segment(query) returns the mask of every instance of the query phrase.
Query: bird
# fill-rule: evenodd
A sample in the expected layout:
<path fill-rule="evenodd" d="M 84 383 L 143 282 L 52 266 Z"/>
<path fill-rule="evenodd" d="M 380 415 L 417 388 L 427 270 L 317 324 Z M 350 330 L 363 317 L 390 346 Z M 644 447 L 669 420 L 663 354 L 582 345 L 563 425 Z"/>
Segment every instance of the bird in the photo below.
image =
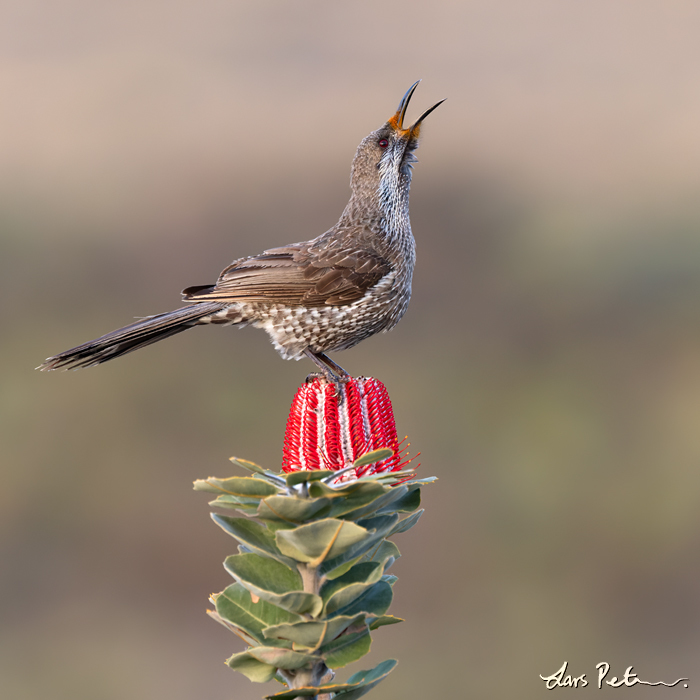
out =
<path fill-rule="evenodd" d="M 166 313 L 144 317 L 129 325 L 46 359 L 37 370 L 76 369 L 98 365 L 193 327 L 205 324 L 259 327 L 267 332 L 273 345 L 284 360 L 310 358 L 328 381 L 345 384 L 351 376 L 326 354 L 346 349 L 379 332 L 391 330 L 408 309 L 416 255 L 409 215 L 409 195 L 413 166 L 423 120 L 445 100 L 430 107 L 410 126 L 404 126 L 406 111 L 420 79 L 405 92 L 395 113 L 384 124 L 361 141 L 352 162 L 350 184 L 351 196 L 336 225 L 314 239 L 269 249 L 260 254 L 237 259 L 223 270 L 215 284 L 186 287 L 182 293 L 185 306 Z"/>

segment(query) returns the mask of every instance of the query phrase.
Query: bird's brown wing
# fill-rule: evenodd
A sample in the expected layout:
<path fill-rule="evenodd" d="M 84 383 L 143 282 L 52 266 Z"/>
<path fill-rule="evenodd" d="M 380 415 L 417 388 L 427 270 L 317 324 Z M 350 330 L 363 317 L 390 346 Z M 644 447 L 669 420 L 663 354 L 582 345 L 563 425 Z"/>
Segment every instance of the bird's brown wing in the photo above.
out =
<path fill-rule="evenodd" d="M 182 292 L 186 301 L 230 302 L 241 301 L 267 301 L 293 306 L 316 306 L 349 304 L 361 298 L 369 288 L 373 286 L 391 270 L 390 263 L 374 252 L 364 248 L 315 251 L 305 244 L 269 249 L 260 255 L 235 261 L 224 270 L 214 286 L 189 287 Z"/>

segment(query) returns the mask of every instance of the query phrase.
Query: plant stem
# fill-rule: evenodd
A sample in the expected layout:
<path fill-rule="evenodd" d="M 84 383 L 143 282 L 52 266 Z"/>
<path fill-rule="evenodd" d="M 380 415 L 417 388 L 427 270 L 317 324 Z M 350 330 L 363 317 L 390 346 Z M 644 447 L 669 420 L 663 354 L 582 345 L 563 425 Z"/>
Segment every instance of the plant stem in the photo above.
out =
<path fill-rule="evenodd" d="M 284 677 L 291 689 L 318 686 L 330 681 L 334 677 L 334 673 L 328 669 L 323 661 L 321 659 L 310 667 L 298 669 L 293 672 L 288 671 L 284 673 Z M 311 593 L 318 595 L 321 585 L 321 578 L 317 567 L 311 567 L 304 563 L 298 563 L 297 567 L 302 579 L 304 592 Z M 315 696 L 316 700 L 324 700 L 330 696 L 326 694 Z M 313 700 L 313 698 L 307 698 L 304 700 Z"/>
<path fill-rule="evenodd" d="M 302 578 L 304 592 L 312 593 L 318 596 L 321 582 L 317 567 L 309 567 L 308 564 L 302 563 L 298 563 L 297 566 L 299 572 Z"/>

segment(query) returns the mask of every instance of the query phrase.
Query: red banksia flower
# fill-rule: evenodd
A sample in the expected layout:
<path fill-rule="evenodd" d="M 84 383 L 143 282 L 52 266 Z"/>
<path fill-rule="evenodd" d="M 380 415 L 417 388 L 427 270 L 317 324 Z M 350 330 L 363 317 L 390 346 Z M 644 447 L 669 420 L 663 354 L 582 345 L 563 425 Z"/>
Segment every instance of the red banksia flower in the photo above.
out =
<path fill-rule="evenodd" d="M 287 422 L 282 467 L 285 472 L 308 470 L 339 470 L 347 467 L 364 454 L 384 447 L 392 450 L 391 456 L 379 462 L 362 466 L 344 476 L 343 480 L 356 478 L 375 473 L 397 471 L 406 466 L 407 462 L 402 462 L 402 450 L 398 440 L 391 401 L 383 383 L 376 378 L 352 378 L 345 384 L 335 385 L 318 378 L 304 384 L 295 395 Z"/>

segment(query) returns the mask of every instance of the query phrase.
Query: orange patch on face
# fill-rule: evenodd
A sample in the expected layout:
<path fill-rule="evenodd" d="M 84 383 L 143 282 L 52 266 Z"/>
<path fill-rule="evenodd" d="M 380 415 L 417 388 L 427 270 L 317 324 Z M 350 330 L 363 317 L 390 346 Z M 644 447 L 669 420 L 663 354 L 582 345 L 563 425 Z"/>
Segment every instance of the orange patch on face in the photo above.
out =
<path fill-rule="evenodd" d="M 397 112 L 396 114 L 391 117 L 388 121 L 389 125 L 396 130 L 400 130 L 399 123 L 399 113 Z"/>
<path fill-rule="evenodd" d="M 417 127 L 414 131 L 412 126 L 407 129 L 403 128 L 399 125 L 400 112 L 398 112 L 390 118 L 387 123 L 396 131 L 397 131 L 400 137 L 406 137 L 413 136 L 417 137 L 420 126 L 421 125 L 417 125 Z"/>

